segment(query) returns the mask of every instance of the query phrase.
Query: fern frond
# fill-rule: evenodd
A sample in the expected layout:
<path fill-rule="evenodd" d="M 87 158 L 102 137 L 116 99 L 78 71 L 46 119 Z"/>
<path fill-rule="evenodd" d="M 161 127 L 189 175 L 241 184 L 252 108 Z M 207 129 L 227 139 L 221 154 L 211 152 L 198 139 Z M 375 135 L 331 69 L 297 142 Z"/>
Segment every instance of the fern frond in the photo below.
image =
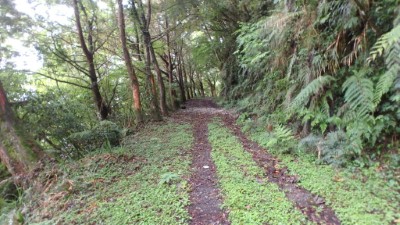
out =
<path fill-rule="evenodd" d="M 274 135 L 279 139 L 277 140 L 285 141 L 294 140 L 294 137 L 290 128 L 286 127 L 282 125 L 277 125 L 275 128 Z"/>
<path fill-rule="evenodd" d="M 394 82 L 399 75 L 400 67 L 399 65 L 395 65 L 392 67 L 387 71 L 380 77 L 378 82 L 376 88 L 374 95 L 374 105 L 377 106 L 380 102 L 383 95 L 389 91 L 392 86 L 393 86 Z"/>
<path fill-rule="evenodd" d="M 292 74 L 293 66 L 295 63 L 297 59 L 297 57 L 296 53 L 294 54 L 293 54 L 290 60 L 287 70 L 286 78 L 289 80 L 290 80 Z"/>
<path fill-rule="evenodd" d="M 290 103 L 292 100 L 293 95 L 298 86 L 299 85 L 295 84 L 291 86 L 286 92 L 286 94 L 285 99 L 283 104 L 288 108 L 290 105 Z"/>
<path fill-rule="evenodd" d="M 343 115 L 342 119 L 345 125 L 346 124 L 351 123 L 351 122 L 356 120 L 359 119 L 359 115 L 354 111 L 346 111 Z"/>
<path fill-rule="evenodd" d="M 334 80 L 336 80 L 331 76 L 327 75 L 316 78 L 312 81 L 303 89 L 301 91 L 296 97 L 290 105 L 288 109 L 293 110 L 300 108 L 306 104 L 312 96 L 316 94 L 321 90 L 323 89 L 323 87 L 329 84 Z"/>
<path fill-rule="evenodd" d="M 287 12 L 275 13 L 262 22 L 260 24 L 262 29 L 270 30 L 270 28 L 276 29 L 283 30 L 288 23 L 293 19 L 305 13 L 305 11 L 300 11 L 296 12 Z"/>
<path fill-rule="evenodd" d="M 379 38 L 372 50 L 370 58 L 368 59 L 369 61 L 374 60 L 377 56 L 381 56 L 385 50 L 386 51 L 385 62 L 388 70 L 381 76 L 377 84 L 374 96 L 374 101 L 375 107 L 379 104 L 383 95 L 389 92 L 390 88 L 394 85 L 395 81 L 400 79 L 400 25 L 399 21 L 400 17 L 399 15 L 395 21 L 395 27 L 390 31 Z"/>
<path fill-rule="evenodd" d="M 372 61 L 383 54 L 385 50 L 389 49 L 390 47 L 400 39 L 400 24 L 396 26 L 395 26 L 392 30 L 385 34 L 380 37 L 373 47 L 371 52 L 368 61 Z"/>
<path fill-rule="evenodd" d="M 374 89 L 373 82 L 369 79 L 365 77 L 365 71 L 359 71 L 354 75 L 348 78 L 343 84 L 343 90 L 345 93 L 345 102 L 348 103 L 350 110 L 356 112 L 359 116 L 363 116 L 373 111 L 374 107 L 373 101 L 374 97 Z"/>

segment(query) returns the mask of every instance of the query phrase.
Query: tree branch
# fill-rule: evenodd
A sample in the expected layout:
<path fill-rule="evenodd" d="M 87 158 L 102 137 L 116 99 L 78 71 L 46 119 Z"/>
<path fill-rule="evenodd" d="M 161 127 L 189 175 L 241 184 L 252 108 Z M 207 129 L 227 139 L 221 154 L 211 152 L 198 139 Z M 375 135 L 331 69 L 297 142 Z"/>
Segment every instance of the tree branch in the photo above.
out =
<path fill-rule="evenodd" d="M 69 84 L 71 85 L 85 89 L 91 90 L 91 88 L 87 86 L 85 86 L 75 83 L 69 81 L 61 80 L 45 74 L 38 72 L 33 73 L 47 78 L 53 80 L 57 82 Z"/>

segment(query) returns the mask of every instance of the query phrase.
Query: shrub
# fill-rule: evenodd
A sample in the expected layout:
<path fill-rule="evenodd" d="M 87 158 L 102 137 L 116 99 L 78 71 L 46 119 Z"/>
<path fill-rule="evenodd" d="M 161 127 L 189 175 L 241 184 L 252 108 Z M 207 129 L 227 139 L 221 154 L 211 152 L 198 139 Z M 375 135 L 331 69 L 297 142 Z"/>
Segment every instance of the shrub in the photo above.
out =
<path fill-rule="evenodd" d="M 286 154 L 291 152 L 294 150 L 296 143 L 295 137 L 290 129 L 282 125 L 276 125 L 273 131 L 271 132 L 267 132 L 265 137 L 266 141 L 266 146 L 269 150 L 270 151 L 274 153 L 282 153 Z"/>
<path fill-rule="evenodd" d="M 298 148 L 301 152 L 302 151 L 309 153 L 318 154 L 319 150 L 318 145 L 319 145 L 323 142 L 323 138 L 314 134 L 311 134 L 303 138 L 299 141 Z"/>
<path fill-rule="evenodd" d="M 349 140 L 345 132 L 341 131 L 334 131 L 336 132 L 332 132 L 328 133 L 324 141 L 321 146 L 321 158 L 323 162 L 334 165 L 335 166 L 344 166 L 349 159 L 354 155 L 354 151 L 350 151 L 349 146 L 351 146 L 349 142 Z"/>
<path fill-rule="evenodd" d="M 311 134 L 301 140 L 298 145 L 299 149 L 306 152 L 311 152 L 318 155 L 319 160 L 324 163 L 331 164 L 335 166 L 343 166 L 356 154 L 351 149 L 350 141 L 345 132 L 338 130 L 340 131 L 331 132 L 327 134 L 325 138 Z"/>
<path fill-rule="evenodd" d="M 68 137 L 69 140 L 74 147 L 79 150 L 92 150 L 103 147 L 106 144 L 112 146 L 119 146 L 122 136 L 122 131 L 120 127 L 114 123 L 110 121 L 102 121 L 96 126 L 92 130 L 87 130 L 80 132 L 74 133 Z"/>

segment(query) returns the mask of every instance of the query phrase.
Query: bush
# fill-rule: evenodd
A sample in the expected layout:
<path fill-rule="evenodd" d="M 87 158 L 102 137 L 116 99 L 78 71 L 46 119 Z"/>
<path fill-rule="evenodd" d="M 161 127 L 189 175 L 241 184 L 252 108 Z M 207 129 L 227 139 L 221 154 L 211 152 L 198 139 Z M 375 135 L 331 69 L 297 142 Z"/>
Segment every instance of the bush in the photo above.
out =
<path fill-rule="evenodd" d="M 310 134 L 299 141 L 298 148 L 301 152 L 302 151 L 309 153 L 318 154 L 319 150 L 318 145 L 320 145 L 323 141 L 323 137 L 314 134 Z"/>
<path fill-rule="evenodd" d="M 79 150 L 92 150 L 97 149 L 102 147 L 106 144 L 112 146 L 119 146 L 122 136 L 122 131 L 120 127 L 114 123 L 110 121 L 102 121 L 97 125 L 93 129 L 75 133 L 69 136 L 68 139 L 74 147 Z"/>
<path fill-rule="evenodd" d="M 320 160 L 324 163 L 331 164 L 335 166 L 344 166 L 356 154 L 350 149 L 352 146 L 350 141 L 345 132 L 341 131 L 335 131 L 327 134 L 325 138 L 318 136 L 312 134 L 300 140 L 298 147 L 303 151 L 307 152 L 311 152 L 318 155 L 319 160 Z"/>
<path fill-rule="evenodd" d="M 285 154 L 290 153 L 295 149 L 296 141 L 294 136 L 291 130 L 288 128 L 282 125 L 276 125 L 271 132 L 266 132 L 265 135 L 265 145 L 271 153 L 281 153 Z"/>
<path fill-rule="evenodd" d="M 350 159 L 354 154 L 354 151 L 350 151 L 350 146 L 352 146 L 349 142 L 349 140 L 345 132 L 341 131 L 334 131 L 336 132 L 332 132 L 328 133 L 324 141 L 321 146 L 321 159 L 326 163 L 331 164 L 335 166 L 344 166 Z"/>

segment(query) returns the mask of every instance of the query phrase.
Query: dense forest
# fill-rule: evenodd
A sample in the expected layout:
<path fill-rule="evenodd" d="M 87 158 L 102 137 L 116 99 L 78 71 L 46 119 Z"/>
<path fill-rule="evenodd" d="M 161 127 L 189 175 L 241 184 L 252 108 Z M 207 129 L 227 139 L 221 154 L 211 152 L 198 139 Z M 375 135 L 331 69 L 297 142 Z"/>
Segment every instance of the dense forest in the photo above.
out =
<path fill-rule="evenodd" d="M 179 0 L 92 0 L 48 1 L 0 0 L 0 223 L 9 224 L 400 224 L 400 206 L 400 0 L 395 0 Z"/>

